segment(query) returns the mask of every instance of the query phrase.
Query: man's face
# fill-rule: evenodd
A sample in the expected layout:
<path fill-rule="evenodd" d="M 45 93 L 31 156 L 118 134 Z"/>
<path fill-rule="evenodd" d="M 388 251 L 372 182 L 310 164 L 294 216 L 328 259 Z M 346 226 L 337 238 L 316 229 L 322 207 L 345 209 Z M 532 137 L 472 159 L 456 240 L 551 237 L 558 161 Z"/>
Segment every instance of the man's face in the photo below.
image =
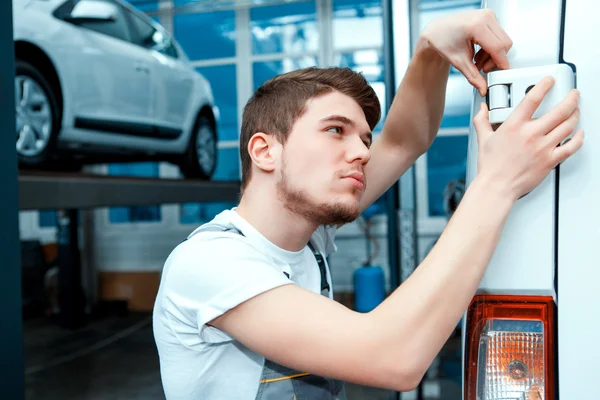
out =
<path fill-rule="evenodd" d="M 371 132 L 361 107 L 351 98 L 338 92 L 332 92 L 311 100 L 307 103 L 305 112 L 294 124 L 283 149 L 277 185 L 278 194 L 287 209 L 318 224 L 341 224 L 353 221 L 359 214 L 359 201 L 367 185 L 364 175 L 364 168 L 370 157 Z"/>

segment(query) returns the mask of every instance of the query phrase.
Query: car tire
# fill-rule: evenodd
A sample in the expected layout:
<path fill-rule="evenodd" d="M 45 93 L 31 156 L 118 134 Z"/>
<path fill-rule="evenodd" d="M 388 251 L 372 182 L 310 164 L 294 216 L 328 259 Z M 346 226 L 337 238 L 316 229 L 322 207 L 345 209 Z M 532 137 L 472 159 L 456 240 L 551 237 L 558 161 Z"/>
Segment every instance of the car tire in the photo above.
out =
<path fill-rule="evenodd" d="M 180 164 L 180 169 L 184 177 L 188 179 L 192 179 L 209 180 L 214 173 L 217 163 L 217 136 L 216 129 L 213 122 L 207 115 L 200 114 L 194 126 L 186 151 Z"/>
<path fill-rule="evenodd" d="M 17 152 L 19 164 L 24 167 L 44 167 L 49 166 L 55 150 L 58 133 L 60 129 L 60 113 L 56 95 L 53 90 L 51 85 L 40 70 L 30 63 L 17 59 L 15 63 L 15 98 L 16 120 Z"/>

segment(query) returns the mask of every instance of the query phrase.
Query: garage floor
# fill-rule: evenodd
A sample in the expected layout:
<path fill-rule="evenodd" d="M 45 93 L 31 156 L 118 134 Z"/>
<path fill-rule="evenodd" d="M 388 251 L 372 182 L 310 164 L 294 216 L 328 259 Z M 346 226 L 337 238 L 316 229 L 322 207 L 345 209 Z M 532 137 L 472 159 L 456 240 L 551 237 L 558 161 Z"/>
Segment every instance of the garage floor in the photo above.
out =
<path fill-rule="evenodd" d="M 161 387 L 158 360 L 151 327 L 151 317 L 149 313 L 130 313 L 126 315 L 104 316 L 88 323 L 85 327 L 73 332 L 62 329 L 48 319 L 37 319 L 24 322 L 24 344 L 26 395 L 27 400 L 82 399 L 98 400 L 135 399 L 153 400 L 165 398 Z M 445 379 L 428 379 L 424 385 L 425 399 L 460 400 L 460 388 L 456 377 L 448 379 L 453 372 L 460 371 L 460 364 L 456 357 L 457 340 L 447 345 L 442 354 L 442 362 L 437 370 L 449 377 Z M 348 400 L 390 400 L 394 398 L 391 392 L 347 384 Z M 401 400 L 418 399 L 415 392 L 402 394 Z"/>

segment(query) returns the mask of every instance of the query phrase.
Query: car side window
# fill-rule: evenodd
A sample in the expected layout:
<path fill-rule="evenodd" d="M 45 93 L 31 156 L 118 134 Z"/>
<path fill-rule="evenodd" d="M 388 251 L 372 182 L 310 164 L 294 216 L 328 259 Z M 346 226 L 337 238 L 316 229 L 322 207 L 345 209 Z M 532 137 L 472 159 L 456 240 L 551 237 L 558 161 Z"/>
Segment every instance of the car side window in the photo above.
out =
<path fill-rule="evenodd" d="M 148 49 L 151 49 L 174 58 L 178 58 L 178 53 L 172 42 L 171 38 L 161 30 L 157 29 L 149 23 L 138 16 L 131 12 L 127 11 L 127 14 L 134 32 L 132 32 L 133 36 L 133 43 Z"/>
<path fill-rule="evenodd" d="M 111 0 L 80 0 L 71 2 L 68 8 L 62 9 L 60 15 L 54 14 L 65 21 L 76 25 L 120 40 L 129 41 L 129 33 L 126 20 L 121 6 Z"/>

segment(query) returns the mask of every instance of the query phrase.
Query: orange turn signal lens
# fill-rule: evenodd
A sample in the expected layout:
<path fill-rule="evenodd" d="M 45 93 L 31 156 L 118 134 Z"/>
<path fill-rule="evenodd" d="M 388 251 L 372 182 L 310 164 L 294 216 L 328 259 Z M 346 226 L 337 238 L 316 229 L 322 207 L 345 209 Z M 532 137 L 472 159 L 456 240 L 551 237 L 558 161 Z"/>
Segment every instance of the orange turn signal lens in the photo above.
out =
<path fill-rule="evenodd" d="M 474 298 L 468 310 L 466 338 L 465 400 L 554 400 L 554 302 L 552 297 L 530 296 L 500 296 L 482 295 Z"/>

